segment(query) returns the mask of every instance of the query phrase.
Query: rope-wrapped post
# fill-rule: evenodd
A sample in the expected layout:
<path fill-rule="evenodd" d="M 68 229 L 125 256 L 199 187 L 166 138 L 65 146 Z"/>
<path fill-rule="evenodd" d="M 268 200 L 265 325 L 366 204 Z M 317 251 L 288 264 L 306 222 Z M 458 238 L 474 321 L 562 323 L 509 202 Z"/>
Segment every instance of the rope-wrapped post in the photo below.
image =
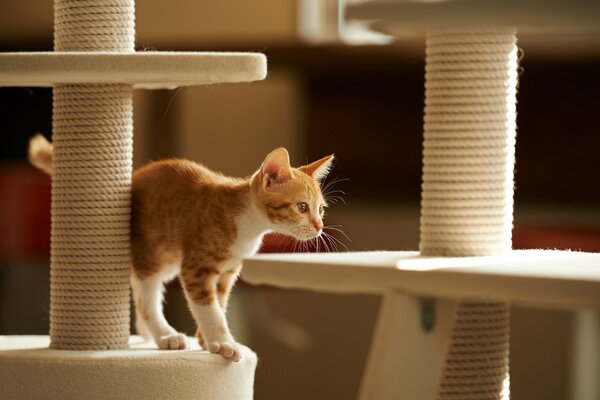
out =
<path fill-rule="evenodd" d="M 511 250 L 511 238 L 513 214 L 513 182 L 516 124 L 516 97 L 518 70 L 516 32 L 514 28 L 471 28 L 437 27 L 429 30 L 426 51 L 426 86 L 420 250 L 424 256 L 485 256 L 502 254 Z M 509 305 L 505 303 L 485 303 L 466 300 L 459 305 L 437 397 L 439 399 L 498 399 L 508 397 L 509 347 Z"/>
<path fill-rule="evenodd" d="M 130 254 L 130 194 L 131 190 L 133 123 L 131 85 L 84 84 L 80 85 L 58 85 L 54 88 L 53 111 L 54 174 L 52 184 L 51 281 L 50 328 L 51 348 L 78 350 L 122 349 L 128 347 L 130 327 L 130 290 L 129 286 Z M 134 0 L 55 0 L 54 8 L 55 18 L 54 51 L 103 51 L 134 52 Z"/>

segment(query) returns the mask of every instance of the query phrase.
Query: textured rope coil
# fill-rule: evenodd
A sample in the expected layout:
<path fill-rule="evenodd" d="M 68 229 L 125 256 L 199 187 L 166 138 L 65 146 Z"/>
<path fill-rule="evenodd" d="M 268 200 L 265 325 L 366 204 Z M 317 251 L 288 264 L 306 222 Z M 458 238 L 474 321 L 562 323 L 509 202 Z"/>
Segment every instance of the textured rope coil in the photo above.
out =
<path fill-rule="evenodd" d="M 54 88 L 54 102 L 53 133 L 55 173 L 53 177 L 51 276 L 51 347 L 63 349 L 118 349 L 127 347 L 129 336 L 129 270 L 130 254 L 129 243 L 132 128 L 131 87 L 124 85 L 61 85 Z M 79 127 L 76 134 L 64 132 L 64 128 Z M 110 139 L 98 134 L 111 129 Z M 79 98 L 86 98 L 86 104 L 78 108 Z M 94 164 L 99 162 L 101 167 L 94 169 Z M 87 167 L 81 168 L 82 160 Z"/>
<path fill-rule="evenodd" d="M 135 23 L 134 14 L 134 2 L 129 0 L 55 0 L 54 7 L 54 51 L 105 51 L 134 52 Z"/>
<path fill-rule="evenodd" d="M 509 321 L 510 311 L 508 303 L 485 303 L 464 301 L 458 307 L 452 332 L 451 340 L 437 394 L 437 400 L 496 400 L 509 398 Z"/>
<path fill-rule="evenodd" d="M 513 179 L 516 119 L 517 50 L 515 33 L 513 29 L 491 28 L 464 32 L 456 29 L 441 29 L 431 30 L 427 40 L 426 84 L 420 250 L 423 254 L 449 256 L 482 256 L 502 253 L 511 248 L 513 196 Z"/>
<path fill-rule="evenodd" d="M 123 349 L 128 347 L 130 327 L 130 235 L 133 114 L 131 85 L 59 85 L 54 88 L 53 115 L 54 170 L 52 188 L 50 347 L 59 349 L 82 350 Z M 107 51 L 134 52 L 134 2 L 125 0 L 55 0 L 55 51 Z"/>
<path fill-rule="evenodd" d="M 420 249 L 422 254 L 437 256 L 483 256 L 501 254 L 511 249 L 511 240 L 513 205 L 513 181 L 516 122 L 517 54 L 515 30 L 511 28 L 458 29 L 454 28 L 435 28 L 430 30 L 427 41 L 426 83 Z M 495 400 L 509 397 L 509 305 L 505 303 L 487 303 L 464 301 L 459 305 L 437 395 L 438 400 Z"/>

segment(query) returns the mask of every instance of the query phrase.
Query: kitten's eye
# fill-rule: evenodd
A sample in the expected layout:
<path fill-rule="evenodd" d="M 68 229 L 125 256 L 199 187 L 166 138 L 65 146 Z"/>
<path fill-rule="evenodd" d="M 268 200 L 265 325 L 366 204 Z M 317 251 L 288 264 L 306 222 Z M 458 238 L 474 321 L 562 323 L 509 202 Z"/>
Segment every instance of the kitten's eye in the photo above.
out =
<path fill-rule="evenodd" d="M 301 202 L 296 204 L 300 212 L 302 213 L 306 213 L 308 210 L 308 204 L 305 202 Z"/>
<path fill-rule="evenodd" d="M 319 208 L 319 213 L 322 214 L 324 213 L 325 206 L 324 205 L 320 205 Z"/>

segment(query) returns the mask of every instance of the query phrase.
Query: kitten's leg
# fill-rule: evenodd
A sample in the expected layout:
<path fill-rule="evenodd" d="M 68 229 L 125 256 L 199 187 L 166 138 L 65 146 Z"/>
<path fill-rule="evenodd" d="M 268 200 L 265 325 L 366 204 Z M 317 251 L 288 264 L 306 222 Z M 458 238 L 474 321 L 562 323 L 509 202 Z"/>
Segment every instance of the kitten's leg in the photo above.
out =
<path fill-rule="evenodd" d="M 137 287 L 137 279 L 133 275 L 131 278 L 131 284 L 133 293 L 133 297 L 135 308 L 135 324 L 136 332 L 143 337 L 148 340 L 153 339 L 150 331 L 143 319 L 140 311 L 141 307 L 139 299 L 139 290 Z"/>
<path fill-rule="evenodd" d="M 208 345 L 208 350 L 212 353 L 216 353 L 220 354 L 224 357 L 233 361 L 239 361 L 242 355 L 240 346 L 235 341 L 229 331 L 224 313 L 217 300 L 217 284 L 220 275 L 218 269 L 209 267 L 192 267 L 187 265 L 184 259 L 181 276 L 190 310 L 200 329 L 204 340 Z"/>
<path fill-rule="evenodd" d="M 164 286 L 163 281 L 163 277 L 158 273 L 143 279 L 132 277 L 132 285 L 134 292 L 137 316 L 141 321 L 140 326 L 146 328 L 157 345 L 160 349 L 183 349 L 187 348 L 187 339 L 185 335 L 176 331 L 174 328 L 169 325 L 164 316 L 162 307 Z"/>
<path fill-rule="evenodd" d="M 199 329 L 201 328 L 197 328 L 195 335 L 201 348 L 205 349 L 209 348 L 208 347 L 205 340 L 201 330 Z M 190 303 L 189 298 L 188 299 L 188 303 Z"/>
<path fill-rule="evenodd" d="M 233 269 L 228 270 L 221 275 L 217 283 L 217 288 L 218 300 L 221 307 L 224 312 L 227 311 L 230 294 L 233 287 L 238 277 L 241 267 Z"/>

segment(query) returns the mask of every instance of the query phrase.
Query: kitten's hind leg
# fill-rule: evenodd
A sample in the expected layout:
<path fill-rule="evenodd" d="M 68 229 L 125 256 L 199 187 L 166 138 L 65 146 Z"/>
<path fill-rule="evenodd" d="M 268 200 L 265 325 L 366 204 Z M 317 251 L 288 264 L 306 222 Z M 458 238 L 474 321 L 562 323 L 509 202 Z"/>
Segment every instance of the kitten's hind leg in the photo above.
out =
<path fill-rule="evenodd" d="M 143 279 L 139 279 L 133 275 L 132 280 L 132 286 L 134 293 L 134 299 L 136 307 L 136 324 L 143 332 L 145 328 L 160 349 L 184 349 L 188 347 L 186 335 L 178 332 L 168 324 L 164 316 L 162 307 L 164 286 L 162 277 L 158 273 Z"/>
<path fill-rule="evenodd" d="M 148 340 L 153 339 L 152 335 L 143 318 L 142 317 L 141 312 L 142 304 L 141 306 L 140 295 L 139 280 L 132 271 L 131 277 L 130 279 L 132 291 L 132 295 L 134 303 L 135 313 L 135 327 L 137 334 L 143 337 Z"/>
<path fill-rule="evenodd" d="M 153 339 L 152 335 L 149 329 L 143 319 L 139 314 L 138 309 L 138 305 L 136 305 L 136 316 L 135 327 L 137 334 L 143 337 L 148 340 L 149 340 Z"/>

